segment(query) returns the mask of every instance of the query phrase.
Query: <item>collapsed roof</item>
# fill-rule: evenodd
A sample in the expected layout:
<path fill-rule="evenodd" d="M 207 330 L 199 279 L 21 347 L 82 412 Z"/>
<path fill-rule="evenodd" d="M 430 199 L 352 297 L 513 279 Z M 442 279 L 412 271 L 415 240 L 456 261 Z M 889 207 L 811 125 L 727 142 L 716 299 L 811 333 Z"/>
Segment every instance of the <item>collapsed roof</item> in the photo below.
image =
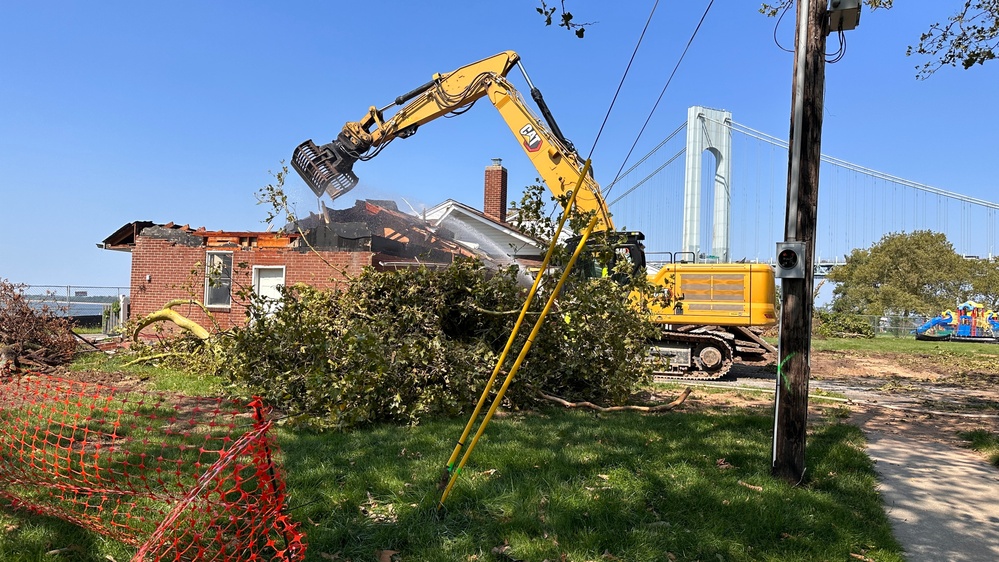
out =
<path fill-rule="evenodd" d="M 217 246 L 283 247 L 306 251 L 313 249 L 327 251 L 367 251 L 376 254 L 375 261 L 413 263 L 450 263 L 456 256 L 475 257 L 490 261 L 488 256 L 456 241 L 452 232 L 445 228 L 432 226 L 418 217 L 400 212 L 395 202 L 380 200 L 358 200 L 352 208 L 335 210 L 323 207 L 321 214 L 312 214 L 284 227 L 280 232 L 253 232 L 210 231 L 203 227 L 195 228 L 174 223 L 158 224 L 151 221 L 134 221 L 121 227 L 97 245 L 104 249 L 131 252 L 138 236 L 167 239 L 176 244 L 188 246 Z"/>

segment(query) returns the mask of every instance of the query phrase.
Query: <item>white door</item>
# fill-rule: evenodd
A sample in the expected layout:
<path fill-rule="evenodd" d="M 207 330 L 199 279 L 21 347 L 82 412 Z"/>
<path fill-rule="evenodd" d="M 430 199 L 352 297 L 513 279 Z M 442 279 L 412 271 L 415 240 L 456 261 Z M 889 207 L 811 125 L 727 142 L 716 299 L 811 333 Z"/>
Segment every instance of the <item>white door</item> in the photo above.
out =
<path fill-rule="evenodd" d="M 285 266 L 255 266 L 253 269 L 253 289 L 256 294 L 269 300 L 274 300 L 274 307 L 281 298 L 280 288 L 285 284 Z"/>

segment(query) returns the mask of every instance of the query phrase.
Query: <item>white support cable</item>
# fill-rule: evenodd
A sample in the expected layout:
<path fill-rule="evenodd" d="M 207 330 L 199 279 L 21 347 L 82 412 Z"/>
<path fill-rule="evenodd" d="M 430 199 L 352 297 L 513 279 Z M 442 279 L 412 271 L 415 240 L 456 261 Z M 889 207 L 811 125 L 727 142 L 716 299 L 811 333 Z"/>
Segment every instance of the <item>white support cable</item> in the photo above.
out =
<path fill-rule="evenodd" d="M 618 197 L 608 203 L 609 208 L 631 193 L 639 187 L 657 175 L 661 171 L 678 159 L 680 156 L 685 154 L 687 148 L 683 148 L 672 157 L 662 164 L 641 180 L 635 184 Z"/>
<path fill-rule="evenodd" d="M 942 227 L 945 232 L 949 228 L 950 214 L 945 210 L 950 200 L 985 208 L 987 212 L 987 236 L 990 246 L 987 250 L 990 257 L 997 255 L 992 244 L 997 230 L 993 220 L 999 208 L 999 203 L 989 201 L 938 188 L 882 172 L 827 155 L 821 155 L 821 161 L 865 176 L 875 181 L 879 180 L 910 188 L 922 192 L 934 195 L 942 199 L 945 208 Z M 728 126 L 732 130 L 783 149 L 788 149 L 787 141 L 757 130 L 737 122 L 724 122 L 705 116 L 705 119 Z M 615 180 L 608 187 L 618 183 L 644 163 L 685 128 L 687 123 L 683 121 L 672 133 Z M 623 194 L 615 198 L 609 205 L 616 204 L 643 184 L 651 180 L 651 175 L 661 171 L 676 159 L 676 154 L 669 161 L 631 187 Z M 880 191 L 883 199 L 887 195 L 886 190 L 875 185 L 870 190 L 872 197 Z M 877 217 L 872 215 L 866 222 L 872 229 L 877 230 Z M 918 216 L 914 214 L 912 219 L 918 221 Z M 912 212 L 918 213 L 918 206 Z M 881 204 L 883 210 L 887 205 Z M 962 204 L 961 211 L 966 208 Z M 967 236 L 962 232 L 962 238 Z M 685 147 L 679 154 L 684 153 Z"/>
<path fill-rule="evenodd" d="M 632 172 L 636 170 L 639 166 L 650 158 L 668 142 L 677 136 L 680 132 L 685 130 L 688 123 L 684 122 L 662 141 L 652 149 L 626 171 L 620 174 L 617 179 L 614 180 L 605 187 L 605 192 L 609 192 L 610 189 L 626 177 Z M 634 189 L 630 187 L 629 192 Z"/>
<path fill-rule="evenodd" d="M 821 155 L 822 161 L 877 178 L 929 193 L 935 194 L 992 209 L 999 209 L 999 204 L 934 187 L 898 177 L 837 158 L 826 155 Z M 744 125 L 732 122 L 731 126 L 734 131 L 746 134 L 786 149 L 788 146 L 787 142 Z"/>

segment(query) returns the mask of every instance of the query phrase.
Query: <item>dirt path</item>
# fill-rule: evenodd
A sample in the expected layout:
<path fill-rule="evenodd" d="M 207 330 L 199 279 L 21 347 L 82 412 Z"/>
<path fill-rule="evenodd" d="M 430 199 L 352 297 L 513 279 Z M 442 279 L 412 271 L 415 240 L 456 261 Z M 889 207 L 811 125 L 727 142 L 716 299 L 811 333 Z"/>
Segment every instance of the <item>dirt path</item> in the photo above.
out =
<path fill-rule="evenodd" d="M 999 370 L 994 359 L 982 361 L 948 361 L 939 356 L 839 351 L 811 353 L 810 394 L 826 392 L 849 398 L 850 421 L 858 425 L 868 438 L 867 453 L 875 462 L 886 512 L 909 562 L 977 562 L 983 560 L 999 560 L 999 495 L 994 493 L 999 485 L 999 470 L 978 453 L 970 450 L 960 433 L 980 429 L 999 433 Z M 738 366 L 732 370 L 736 378 L 716 386 L 761 388 L 772 392 L 776 385 L 774 369 Z M 718 395 L 694 393 L 705 406 L 711 403 L 772 409 L 772 400 L 746 393 L 728 392 Z M 823 415 L 829 402 L 810 399 L 810 414 Z"/>
<path fill-rule="evenodd" d="M 999 432 L 999 390 L 996 385 L 998 374 L 988 369 L 969 369 L 964 365 L 888 354 L 868 355 L 845 352 L 812 354 L 812 387 L 831 391 L 853 399 L 851 421 L 863 428 L 868 440 L 867 454 L 875 461 L 880 478 L 880 490 L 897 539 L 903 544 L 909 562 L 999 560 L 999 499 L 994 492 L 999 483 L 999 471 L 978 454 L 966 448 L 960 433 L 978 429 Z"/>
<path fill-rule="evenodd" d="M 812 393 L 824 391 L 851 399 L 852 421 L 868 432 L 876 431 L 891 435 L 905 435 L 962 448 L 966 443 L 958 434 L 980 428 L 999 433 L 999 373 L 966 370 L 959 364 L 901 354 L 874 354 L 848 351 L 812 352 L 810 387 Z M 732 370 L 735 378 L 724 384 L 772 390 L 775 386 L 773 368 L 738 366 Z"/>
<path fill-rule="evenodd" d="M 820 352 L 812 355 L 812 387 L 844 395 L 854 400 L 854 421 L 868 432 L 876 431 L 890 435 L 903 435 L 960 447 L 965 444 L 958 434 L 980 428 L 999 432 L 999 373 L 965 371 L 960 364 L 941 363 L 928 360 L 922 363 L 908 355 L 880 354 L 876 356 L 847 352 Z"/>

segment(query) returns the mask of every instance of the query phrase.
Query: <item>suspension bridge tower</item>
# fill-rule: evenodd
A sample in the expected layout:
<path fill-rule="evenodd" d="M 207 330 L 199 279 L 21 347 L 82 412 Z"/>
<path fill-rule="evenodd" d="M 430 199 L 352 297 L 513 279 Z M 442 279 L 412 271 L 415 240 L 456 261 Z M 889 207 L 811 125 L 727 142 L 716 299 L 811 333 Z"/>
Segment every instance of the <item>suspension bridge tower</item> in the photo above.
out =
<path fill-rule="evenodd" d="M 714 180 L 712 233 L 710 255 L 716 257 L 720 263 L 730 262 L 729 250 L 730 190 L 732 135 L 732 117 L 730 112 L 692 105 L 688 110 L 685 165 L 684 211 L 682 241 L 682 251 L 692 252 L 699 258 L 704 251 L 700 243 L 701 209 L 701 197 L 704 151 L 708 151 L 714 156 L 715 166 Z"/>

